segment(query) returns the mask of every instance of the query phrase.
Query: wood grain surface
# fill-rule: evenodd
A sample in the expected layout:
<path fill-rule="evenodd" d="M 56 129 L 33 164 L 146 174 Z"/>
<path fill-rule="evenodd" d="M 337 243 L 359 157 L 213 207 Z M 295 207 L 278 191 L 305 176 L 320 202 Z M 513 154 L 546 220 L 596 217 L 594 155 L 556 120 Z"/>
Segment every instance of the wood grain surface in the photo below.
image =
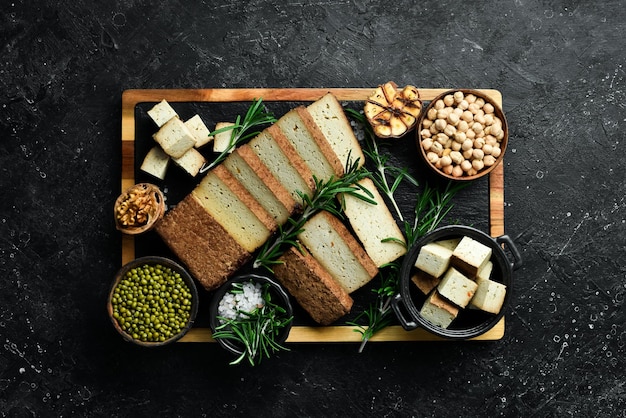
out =
<path fill-rule="evenodd" d="M 139 103 L 158 102 L 164 99 L 170 102 L 242 102 L 262 98 L 264 102 L 315 101 L 330 91 L 341 101 L 364 101 L 372 92 L 374 88 L 296 88 L 274 89 L 261 88 L 259 89 L 135 89 L 125 90 L 122 95 L 122 118 L 121 125 L 122 156 L 121 191 L 135 184 L 135 108 Z M 352 326 L 332 326 L 324 327 L 294 326 L 287 341 L 304 343 L 359 342 L 360 336 Z M 489 175 L 489 226 L 491 236 L 496 237 L 504 234 L 504 164 L 500 164 Z M 390 326 L 374 336 L 372 342 L 397 341 L 438 341 L 443 340 L 420 328 L 412 331 L 406 331 L 400 326 Z M 179 342 L 213 342 L 210 329 L 197 327 L 190 330 Z M 122 265 L 135 259 L 135 240 L 133 236 L 122 235 Z M 505 317 L 495 327 L 473 340 L 498 340 L 504 337 L 505 329 Z M 448 89 L 419 89 L 420 98 L 425 101 L 431 100 Z M 498 90 L 488 89 L 478 90 L 490 98 L 502 107 L 502 95 Z"/>

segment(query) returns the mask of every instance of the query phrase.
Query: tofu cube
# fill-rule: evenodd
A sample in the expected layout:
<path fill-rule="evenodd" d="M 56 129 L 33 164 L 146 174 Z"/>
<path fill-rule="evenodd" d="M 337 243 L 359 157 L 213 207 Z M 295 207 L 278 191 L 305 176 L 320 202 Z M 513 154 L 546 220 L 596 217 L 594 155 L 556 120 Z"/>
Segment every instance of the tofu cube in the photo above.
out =
<path fill-rule="evenodd" d="M 192 176 L 195 177 L 206 161 L 206 160 L 202 154 L 194 148 L 191 148 L 186 152 L 179 158 L 173 159 L 176 165 L 177 165 L 183 169 Z"/>
<path fill-rule="evenodd" d="M 435 243 L 439 245 L 449 249 L 454 252 L 454 250 L 458 244 L 460 242 L 461 238 L 453 238 L 451 239 L 447 239 L 435 241 Z"/>
<path fill-rule="evenodd" d="M 478 272 L 489 260 L 492 254 L 491 248 L 469 237 L 464 236 L 452 253 L 452 264 L 462 272 L 472 279 L 475 278 Z"/>
<path fill-rule="evenodd" d="M 232 132 L 230 129 L 214 135 L 213 150 L 215 152 L 220 153 L 226 150 L 229 146 Z M 234 126 L 234 123 L 228 122 L 219 122 L 216 124 L 215 131 L 224 128 L 231 126 Z M 232 149 L 229 151 L 231 152 L 234 150 Z"/>
<path fill-rule="evenodd" d="M 440 295 L 437 291 L 433 291 L 424 303 L 420 311 L 421 316 L 433 324 L 442 328 L 447 328 L 457 316 L 459 311 L 459 308 L 455 306 L 440 296 Z"/>
<path fill-rule="evenodd" d="M 149 110 L 147 112 L 148 114 L 160 129 L 163 125 L 171 119 L 179 116 L 176 112 L 170 105 L 166 100 L 162 100 L 162 101 L 158 103 Z"/>
<path fill-rule="evenodd" d="M 411 277 L 411 280 L 423 294 L 427 295 L 434 289 L 436 288 L 440 281 L 440 279 L 432 276 L 418 269 L 415 269 Z"/>
<path fill-rule="evenodd" d="M 478 286 L 473 280 L 469 279 L 453 267 L 450 267 L 442 279 L 437 288 L 437 289 L 442 296 L 461 308 L 466 307 L 472 298 Z"/>
<path fill-rule="evenodd" d="M 206 126 L 199 115 L 196 114 L 191 118 L 184 122 L 184 123 L 192 134 L 196 142 L 194 146 L 196 148 L 200 148 L 213 140 L 213 136 L 209 135 L 210 131 Z"/>
<path fill-rule="evenodd" d="M 449 249 L 434 243 L 430 243 L 425 245 L 421 248 L 415 263 L 415 267 L 434 277 L 440 277 L 448 269 L 452 255 L 452 251 Z"/>
<path fill-rule="evenodd" d="M 474 295 L 470 302 L 470 307 L 475 308 L 494 314 L 499 313 L 502 307 L 506 293 L 506 285 L 487 279 L 483 279 L 478 282 L 478 286 Z"/>
<path fill-rule="evenodd" d="M 164 179 L 170 162 L 170 157 L 156 144 L 147 154 L 142 163 L 140 169 L 145 172 L 153 176 L 162 180 Z"/>
<path fill-rule="evenodd" d="M 476 278 L 476 282 L 478 282 L 482 280 L 489 280 L 492 273 L 493 267 L 493 263 L 489 260 L 478 272 Z"/>
<path fill-rule="evenodd" d="M 182 121 L 177 117 L 171 119 L 164 124 L 153 136 L 156 142 L 160 145 L 164 152 L 174 158 L 179 158 L 186 152 L 195 145 L 195 140 L 192 134 Z"/>

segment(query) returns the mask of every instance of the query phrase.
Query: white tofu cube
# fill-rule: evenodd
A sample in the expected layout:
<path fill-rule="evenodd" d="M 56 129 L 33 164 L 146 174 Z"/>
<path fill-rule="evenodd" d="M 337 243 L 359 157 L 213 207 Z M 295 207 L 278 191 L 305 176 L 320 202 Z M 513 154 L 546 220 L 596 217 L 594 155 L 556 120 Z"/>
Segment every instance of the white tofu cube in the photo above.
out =
<path fill-rule="evenodd" d="M 215 152 L 220 153 L 226 150 L 229 146 L 232 132 L 232 130 L 228 130 L 214 135 L 213 150 Z M 215 131 L 223 128 L 234 125 L 234 123 L 228 122 L 219 122 L 216 124 Z M 234 149 L 230 149 L 231 153 Z"/>
<path fill-rule="evenodd" d="M 206 161 L 202 154 L 194 148 L 191 148 L 186 152 L 179 158 L 173 159 L 174 162 L 192 176 L 195 177 L 198 173 L 201 168 Z"/>
<path fill-rule="evenodd" d="M 145 172 L 153 176 L 162 180 L 164 179 L 170 162 L 170 157 L 156 144 L 147 154 L 142 163 L 140 169 Z"/>
<path fill-rule="evenodd" d="M 192 134 L 196 142 L 194 146 L 196 148 L 200 148 L 205 145 L 212 141 L 213 141 L 213 137 L 209 135 L 210 131 L 206 126 L 199 115 L 196 114 L 191 118 L 184 122 L 184 123 Z"/>
<path fill-rule="evenodd" d="M 483 279 L 478 282 L 478 286 L 474 295 L 470 302 L 470 306 L 493 314 L 499 313 L 502 307 L 506 293 L 506 285 L 487 279 Z"/>
<path fill-rule="evenodd" d="M 176 112 L 170 105 L 166 100 L 162 100 L 162 101 L 158 103 L 149 110 L 147 112 L 148 114 L 156 124 L 159 127 L 161 127 L 167 122 L 171 119 L 179 116 Z"/>
<path fill-rule="evenodd" d="M 454 250 L 458 244 L 460 242 L 461 238 L 453 238 L 451 239 L 447 239 L 435 241 L 435 243 L 439 245 L 449 249 L 454 252 Z"/>
<path fill-rule="evenodd" d="M 156 142 L 160 145 L 164 152 L 174 158 L 179 158 L 187 151 L 195 145 L 195 140 L 192 134 L 182 121 L 178 118 L 172 118 L 161 127 L 153 136 Z"/>
<path fill-rule="evenodd" d="M 476 278 L 476 282 L 478 282 L 482 280 L 486 280 L 490 279 L 491 274 L 493 270 L 493 263 L 490 261 L 484 264 L 484 265 L 478 272 Z"/>
<path fill-rule="evenodd" d="M 492 254 L 491 248 L 469 237 L 464 236 L 454 250 L 452 256 L 452 264 L 469 277 L 472 278 L 476 277 L 478 272 L 489 260 Z"/>
<path fill-rule="evenodd" d="M 420 311 L 420 315 L 425 319 L 435 325 L 446 329 L 458 315 L 459 309 L 451 303 L 442 298 L 437 291 L 433 291 L 424 303 Z"/>
<path fill-rule="evenodd" d="M 425 245 L 421 248 L 415 263 L 415 267 L 434 277 L 440 277 L 448 268 L 452 254 L 451 250 L 435 243 L 430 243 Z"/>
<path fill-rule="evenodd" d="M 461 308 L 466 307 L 474 295 L 478 285 L 473 280 L 469 279 L 453 267 L 450 267 L 442 279 L 437 288 L 437 289 L 442 296 Z"/>

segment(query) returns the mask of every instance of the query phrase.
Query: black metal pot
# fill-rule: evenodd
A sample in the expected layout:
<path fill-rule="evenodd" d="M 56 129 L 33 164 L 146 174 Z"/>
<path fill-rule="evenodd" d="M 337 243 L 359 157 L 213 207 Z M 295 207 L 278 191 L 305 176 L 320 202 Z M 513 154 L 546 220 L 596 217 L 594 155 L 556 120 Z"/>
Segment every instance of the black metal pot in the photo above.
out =
<path fill-rule="evenodd" d="M 522 264 L 521 255 L 510 238 L 506 235 L 494 238 L 475 228 L 464 226 L 445 226 L 437 229 L 425 235 L 409 250 L 403 262 L 400 278 L 400 288 L 399 292 L 392 301 L 392 307 L 397 317 L 404 329 L 409 330 L 421 327 L 441 337 L 452 339 L 469 339 L 479 336 L 492 328 L 500 321 L 504 314 L 511 297 L 513 271 L 519 268 Z M 467 236 L 491 248 L 492 254 L 493 269 L 491 279 L 505 285 L 507 289 L 502 309 L 497 315 L 474 309 L 463 309 L 458 316 L 448 328 L 442 328 L 431 323 L 422 317 L 419 312 L 427 297 L 411 282 L 412 270 L 420 250 L 425 245 L 431 242 L 446 239 L 458 238 Z M 503 249 L 504 244 L 513 257 L 512 262 Z"/>

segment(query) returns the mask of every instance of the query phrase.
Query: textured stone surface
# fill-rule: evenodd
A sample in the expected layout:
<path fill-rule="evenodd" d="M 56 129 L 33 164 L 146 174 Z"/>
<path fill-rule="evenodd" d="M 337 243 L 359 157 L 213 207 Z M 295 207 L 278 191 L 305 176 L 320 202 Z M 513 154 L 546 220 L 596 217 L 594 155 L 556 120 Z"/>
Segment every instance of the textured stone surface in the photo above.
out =
<path fill-rule="evenodd" d="M 117 2 L 63 1 L 58 3 L 15 0 L 0 5 L 0 187 L 0 416 L 232 416 L 259 413 L 266 416 L 445 416 L 467 415 L 554 416 L 623 416 L 626 408 L 624 297 L 626 293 L 624 135 L 626 91 L 623 6 L 620 2 L 508 1 L 465 2 L 356 0 L 305 2 Z M 109 325 L 104 306 L 110 280 L 119 266 L 120 241 L 110 211 L 119 191 L 121 94 L 127 88 L 294 87 L 371 87 L 388 80 L 424 87 L 496 88 L 502 92 L 511 135 L 505 170 L 506 230 L 523 254 L 525 264 L 516 274 L 513 303 L 504 340 L 490 343 L 371 343 L 361 355 L 352 344 L 301 344 L 254 369 L 227 366 L 230 357 L 215 344 L 179 344 L 154 351 L 125 345 Z"/>

